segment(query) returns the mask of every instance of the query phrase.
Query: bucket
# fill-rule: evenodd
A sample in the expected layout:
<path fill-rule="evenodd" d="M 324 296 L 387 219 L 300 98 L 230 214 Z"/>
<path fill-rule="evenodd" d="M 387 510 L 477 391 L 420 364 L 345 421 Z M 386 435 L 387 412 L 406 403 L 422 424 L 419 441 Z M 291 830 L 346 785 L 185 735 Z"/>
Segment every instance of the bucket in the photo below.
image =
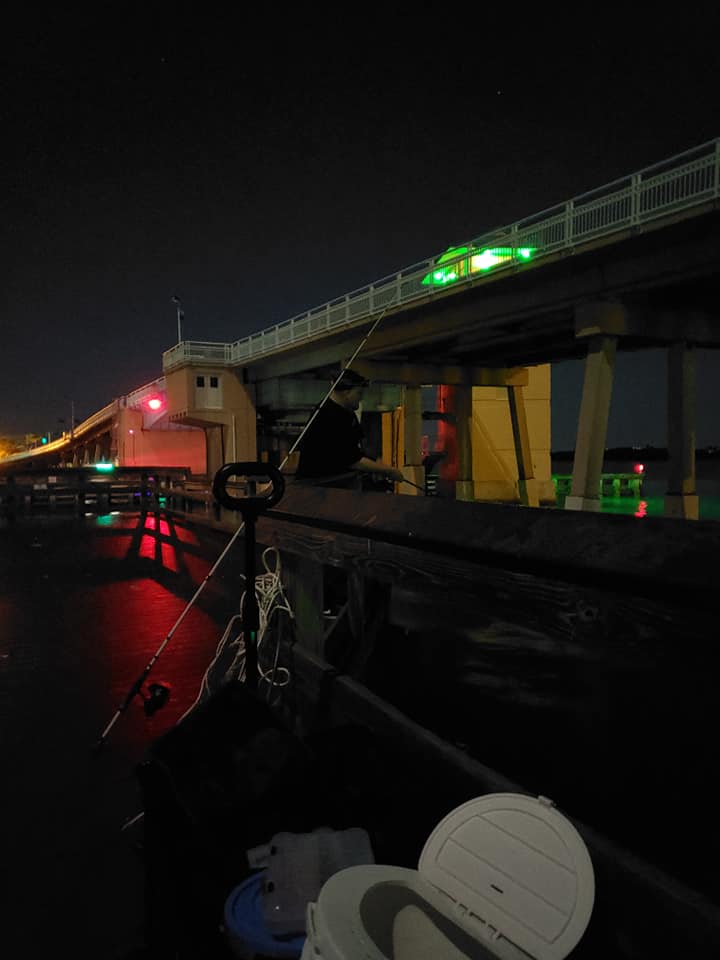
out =
<path fill-rule="evenodd" d="M 232 891 L 225 902 L 224 915 L 225 929 L 229 945 L 234 955 L 245 960 L 253 960 L 256 956 L 276 958 L 288 958 L 296 960 L 300 957 L 306 939 L 304 934 L 287 937 L 276 937 L 269 932 L 265 923 L 263 914 L 262 893 L 263 871 L 251 876 Z"/>

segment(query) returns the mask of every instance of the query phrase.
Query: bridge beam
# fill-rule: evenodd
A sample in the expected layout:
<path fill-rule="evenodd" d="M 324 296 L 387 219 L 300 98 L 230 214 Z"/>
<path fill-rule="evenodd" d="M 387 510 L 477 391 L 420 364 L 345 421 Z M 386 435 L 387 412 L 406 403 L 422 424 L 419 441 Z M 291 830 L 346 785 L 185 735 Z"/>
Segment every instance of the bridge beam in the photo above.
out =
<path fill-rule="evenodd" d="M 715 346 L 720 347 L 720 327 L 717 316 L 707 311 L 686 307 L 667 309 L 641 305 L 629 305 L 617 300 L 580 303 L 575 310 L 575 336 L 581 338 L 603 335 L 626 337 L 656 345 L 663 344 L 673 345 L 681 341 L 710 348 Z"/>
<path fill-rule="evenodd" d="M 510 367 L 488 368 L 469 365 L 448 365 L 421 363 L 387 362 L 363 359 L 359 356 L 352 364 L 354 370 L 371 381 L 411 385 L 418 384 L 444 385 L 453 386 L 460 385 L 493 387 L 516 386 L 527 386 L 529 379 L 528 370 L 524 367 Z"/>
<path fill-rule="evenodd" d="M 617 337 L 597 335 L 589 338 L 584 381 L 574 459 L 571 493 L 565 500 L 565 509 L 600 511 L 600 487 L 617 343 Z"/>

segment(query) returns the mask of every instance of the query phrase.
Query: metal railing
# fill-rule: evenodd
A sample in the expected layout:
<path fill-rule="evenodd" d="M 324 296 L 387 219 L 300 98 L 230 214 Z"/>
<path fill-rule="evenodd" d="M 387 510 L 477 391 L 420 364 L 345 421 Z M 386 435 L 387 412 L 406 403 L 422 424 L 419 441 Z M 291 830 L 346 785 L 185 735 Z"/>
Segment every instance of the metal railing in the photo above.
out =
<path fill-rule="evenodd" d="M 187 361 L 205 361 L 229 366 L 241 364 L 372 316 L 391 304 L 404 305 L 417 299 L 461 289 L 479 278 L 469 263 L 471 252 L 502 246 L 514 249 L 533 248 L 532 264 L 564 249 L 574 249 L 603 237 L 608 237 L 720 197 L 720 142 L 719 138 L 514 223 L 452 247 L 462 251 L 457 258 L 443 259 L 443 270 L 456 267 L 457 276 L 451 286 L 434 287 L 425 279 L 436 269 L 441 253 L 292 318 L 231 343 L 182 342 L 163 354 L 163 369 L 168 370 Z M 505 263 L 499 263 L 482 276 L 496 276 L 512 270 L 527 269 L 528 265 L 511 258 Z"/>
<path fill-rule="evenodd" d="M 127 395 L 121 401 L 122 405 L 130 408 L 140 406 L 146 398 L 160 392 L 164 391 L 165 387 L 165 379 L 164 376 L 153 381 L 138 388 Z"/>

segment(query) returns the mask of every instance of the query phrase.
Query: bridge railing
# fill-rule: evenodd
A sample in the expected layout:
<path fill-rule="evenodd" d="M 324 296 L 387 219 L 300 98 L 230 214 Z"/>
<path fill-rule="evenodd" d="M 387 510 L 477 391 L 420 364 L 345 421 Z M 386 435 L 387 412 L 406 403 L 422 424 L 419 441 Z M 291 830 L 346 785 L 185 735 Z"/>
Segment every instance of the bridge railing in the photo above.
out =
<path fill-rule="evenodd" d="M 429 280 L 442 257 L 442 272 L 446 277 L 453 274 L 451 289 L 457 290 L 478 279 L 478 269 L 473 263 L 473 255 L 500 247 L 513 251 L 526 250 L 533 264 L 562 249 L 574 249 L 584 244 L 699 205 L 720 196 L 720 139 L 716 139 L 526 218 L 452 247 L 459 252 L 456 257 L 441 253 L 292 318 L 229 344 L 186 342 L 177 345 L 163 355 L 163 368 L 167 370 L 181 363 L 193 360 L 235 365 L 278 351 L 372 316 L 391 305 L 401 305 L 450 289 L 445 281 L 436 286 Z M 525 268 L 529 265 L 513 255 L 492 265 L 492 275 Z"/>
<path fill-rule="evenodd" d="M 183 341 L 163 353 L 163 369 L 167 370 L 186 362 L 199 361 L 222 365 L 231 365 L 232 359 L 231 344 L 225 343 L 194 341 Z"/>
<path fill-rule="evenodd" d="M 123 398 L 122 403 L 128 407 L 135 407 L 140 405 L 147 397 L 165 389 L 165 379 L 164 376 L 152 381 L 138 388 Z"/>

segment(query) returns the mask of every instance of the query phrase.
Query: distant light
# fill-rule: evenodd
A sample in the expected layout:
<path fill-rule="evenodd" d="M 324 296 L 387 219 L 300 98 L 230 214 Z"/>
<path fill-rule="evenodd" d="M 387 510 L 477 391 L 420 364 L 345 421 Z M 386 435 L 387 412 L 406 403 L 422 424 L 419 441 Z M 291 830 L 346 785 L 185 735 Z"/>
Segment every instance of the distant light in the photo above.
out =
<path fill-rule="evenodd" d="M 163 403 L 161 399 L 157 397 L 151 397 L 147 402 L 147 406 L 153 411 L 157 411 L 162 408 Z"/>
<path fill-rule="evenodd" d="M 637 474 L 641 474 L 643 473 L 645 469 L 644 464 L 640 463 L 636 463 L 633 467 L 633 472 Z"/>
<path fill-rule="evenodd" d="M 41 439 L 41 443 L 42 445 L 46 445 L 48 443 L 48 439 L 47 436 L 43 436 Z"/>
<path fill-rule="evenodd" d="M 95 469 L 99 472 L 111 472 L 115 470 L 114 464 L 110 463 L 104 463 L 100 462 L 100 463 L 95 464 Z"/>

